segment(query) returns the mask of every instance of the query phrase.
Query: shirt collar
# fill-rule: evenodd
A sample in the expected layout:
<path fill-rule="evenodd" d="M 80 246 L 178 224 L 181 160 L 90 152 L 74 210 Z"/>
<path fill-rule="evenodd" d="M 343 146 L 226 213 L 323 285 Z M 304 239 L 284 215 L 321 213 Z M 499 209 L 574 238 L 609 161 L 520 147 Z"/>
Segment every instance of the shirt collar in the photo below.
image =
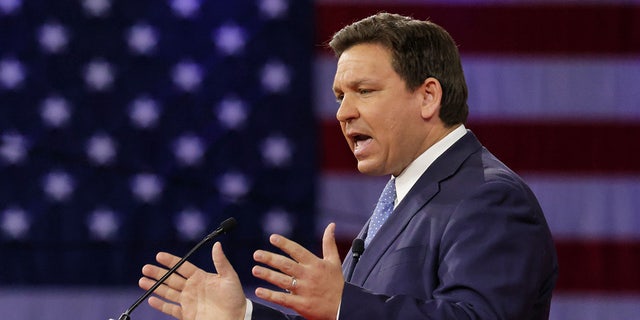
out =
<path fill-rule="evenodd" d="M 410 164 L 400 175 L 395 178 L 396 190 L 396 195 L 397 195 L 394 207 L 404 198 L 423 173 L 428 169 L 430 165 L 450 147 L 467 133 L 467 131 L 464 125 L 461 125 L 430 147 Z"/>

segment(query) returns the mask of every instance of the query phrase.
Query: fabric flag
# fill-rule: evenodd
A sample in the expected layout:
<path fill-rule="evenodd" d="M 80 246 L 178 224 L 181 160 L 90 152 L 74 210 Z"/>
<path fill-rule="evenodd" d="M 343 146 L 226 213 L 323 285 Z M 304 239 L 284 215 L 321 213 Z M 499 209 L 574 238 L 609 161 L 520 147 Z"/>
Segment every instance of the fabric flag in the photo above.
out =
<path fill-rule="evenodd" d="M 552 304 L 551 319 L 637 319 L 640 309 L 640 85 L 640 1 L 491 1 L 469 0 L 447 1 L 338 1 L 322 0 L 316 3 L 316 43 L 325 43 L 342 26 L 381 11 L 393 12 L 431 20 L 447 29 L 458 44 L 469 89 L 470 118 L 468 126 L 490 150 L 525 179 L 539 198 L 553 233 L 559 256 L 560 273 Z M 322 135 L 322 170 L 318 203 L 319 227 L 335 220 L 343 251 L 347 251 L 353 238 L 370 215 L 387 178 L 368 177 L 357 173 L 353 156 L 346 146 L 335 117 L 337 106 L 331 90 L 336 60 L 326 46 L 318 46 L 314 65 L 315 99 Z"/>
<path fill-rule="evenodd" d="M 281 233 L 309 247 L 317 242 L 314 235 L 315 179 L 317 162 L 316 135 L 310 85 L 313 34 L 312 3 L 308 1 L 267 0 L 226 2 L 193 0 L 141 1 L 87 0 L 79 1 L 38 1 L 0 0 L 0 256 L 0 286 L 136 286 L 142 265 L 153 262 L 156 251 L 165 250 L 181 255 L 231 215 L 238 220 L 238 228 L 224 239 L 226 249 L 246 284 L 257 281 L 250 274 L 253 250 L 270 247 L 267 237 L 272 233 Z M 209 250 L 204 250 L 191 260 L 209 271 L 213 269 Z"/>
<path fill-rule="evenodd" d="M 310 247 L 317 243 L 314 222 L 318 149 L 310 87 L 313 32 L 312 1 L 275 0 L 208 1 L 198 0 L 145 0 L 127 1 L 99 0 L 49 1 L 0 0 L 0 257 L 0 307 L 3 319 L 25 320 L 46 319 L 114 319 L 142 293 L 136 286 L 142 265 L 153 262 L 157 250 L 183 254 L 230 215 L 236 218 L 239 226 L 228 236 L 221 237 L 226 252 L 247 286 L 258 282 L 251 274 L 253 250 L 270 247 L 267 236 L 278 232 Z M 210 249 L 201 249 L 190 261 L 212 272 Z M 144 303 L 133 316 L 143 319 L 164 318 Z"/>

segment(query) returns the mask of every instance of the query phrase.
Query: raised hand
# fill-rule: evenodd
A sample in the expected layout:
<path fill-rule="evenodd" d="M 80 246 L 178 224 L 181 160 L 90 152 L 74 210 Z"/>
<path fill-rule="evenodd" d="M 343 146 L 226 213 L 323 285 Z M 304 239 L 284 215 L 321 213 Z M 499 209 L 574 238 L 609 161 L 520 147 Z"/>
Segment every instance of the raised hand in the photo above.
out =
<path fill-rule="evenodd" d="M 279 235 L 272 235 L 269 242 L 289 255 L 289 257 L 258 249 L 254 254 L 254 260 L 267 265 L 280 271 L 270 269 L 260 266 L 255 266 L 252 270 L 253 275 L 288 291 L 284 292 L 270 290 L 265 288 L 256 288 L 255 295 L 260 298 L 294 310 L 307 319 L 328 319 L 335 320 L 338 310 L 344 285 L 340 258 L 334 236 L 335 224 L 331 222 L 325 230 L 322 241 L 323 258 L 318 257 L 297 243 Z"/>
<path fill-rule="evenodd" d="M 209 273 L 188 262 L 186 262 L 158 288 L 153 292 L 160 297 L 151 297 L 148 301 L 153 308 L 181 320 L 205 320 L 216 319 L 243 320 L 247 301 L 237 274 L 224 254 L 220 243 L 216 242 L 212 249 L 212 257 L 217 273 Z M 141 288 L 147 290 L 161 277 L 166 273 L 167 269 L 153 265 L 145 265 L 142 270 L 143 276 L 138 283 Z M 161 251 L 156 257 L 157 262 L 168 268 L 176 264 L 181 258 Z"/>

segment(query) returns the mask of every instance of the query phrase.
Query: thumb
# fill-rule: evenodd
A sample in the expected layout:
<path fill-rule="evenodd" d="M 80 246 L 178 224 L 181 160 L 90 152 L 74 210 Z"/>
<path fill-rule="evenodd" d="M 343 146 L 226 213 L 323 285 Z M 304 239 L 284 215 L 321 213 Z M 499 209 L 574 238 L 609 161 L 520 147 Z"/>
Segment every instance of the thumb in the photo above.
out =
<path fill-rule="evenodd" d="M 340 263 L 340 258 L 335 238 L 335 229 L 336 225 L 332 221 L 325 229 L 322 240 L 323 257 L 324 259 Z"/>
<path fill-rule="evenodd" d="M 235 271 L 228 260 L 222 249 L 220 242 L 216 242 L 213 246 L 212 251 L 212 259 L 217 273 L 221 276 L 229 275 L 231 274 L 235 274 Z"/>

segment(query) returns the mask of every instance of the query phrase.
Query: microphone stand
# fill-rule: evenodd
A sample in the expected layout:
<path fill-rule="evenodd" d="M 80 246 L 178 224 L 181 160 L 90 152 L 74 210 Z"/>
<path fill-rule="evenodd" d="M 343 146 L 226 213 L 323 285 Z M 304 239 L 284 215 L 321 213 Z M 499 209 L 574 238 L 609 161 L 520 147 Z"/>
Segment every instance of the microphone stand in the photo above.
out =
<path fill-rule="evenodd" d="M 219 227 L 204 238 L 197 244 L 177 263 L 170 269 L 150 288 L 119 317 L 118 320 L 131 320 L 130 314 L 146 299 L 171 275 L 197 250 L 205 244 L 209 242 L 221 234 L 226 233 L 234 228 L 237 223 L 235 218 L 231 217 L 221 223 Z"/>

